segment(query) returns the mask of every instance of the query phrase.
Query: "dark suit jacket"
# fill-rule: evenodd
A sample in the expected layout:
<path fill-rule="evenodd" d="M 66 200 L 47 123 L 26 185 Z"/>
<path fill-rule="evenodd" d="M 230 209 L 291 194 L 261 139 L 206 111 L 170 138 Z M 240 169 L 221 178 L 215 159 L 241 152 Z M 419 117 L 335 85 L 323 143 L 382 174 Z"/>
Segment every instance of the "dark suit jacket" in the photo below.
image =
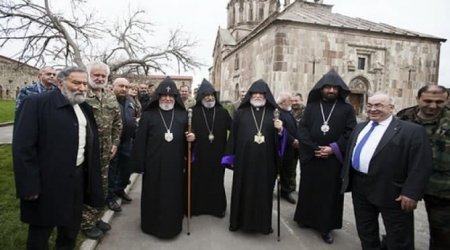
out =
<path fill-rule="evenodd" d="M 370 162 L 369 169 L 366 179 L 366 186 L 357 188 L 365 188 L 368 200 L 379 206 L 399 206 L 395 200 L 400 194 L 417 201 L 421 199 L 430 175 L 432 167 L 432 152 L 428 140 L 425 129 L 419 125 L 393 118 L 376 149 Z M 358 135 L 368 122 L 357 124 L 351 136 L 344 163 L 343 174 L 343 184 L 341 192 L 348 190 L 352 174 L 354 170 L 351 165 L 351 160 Z"/>
<path fill-rule="evenodd" d="M 78 145 L 78 121 L 73 108 L 58 89 L 49 93 L 31 96 L 25 99 L 17 113 L 13 138 L 13 162 L 15 175 L 17 196 L 21 199 L 21 220 L 27 223 L 46 226 L 71 225 L 73 214 L 75 182 L 76 160 Z M 84 198 L 85 203 L 98 207 L 103 205 L 104 199 L 101 182 L 97 128 L 93 114 L 88 104 L 84 103 L 79 105 L 88 121 L 85 153 L 84 180 L 85 189 Z M 39 199 L 32 201 L 23 200 L 24 197 L 39 194 Z"/>

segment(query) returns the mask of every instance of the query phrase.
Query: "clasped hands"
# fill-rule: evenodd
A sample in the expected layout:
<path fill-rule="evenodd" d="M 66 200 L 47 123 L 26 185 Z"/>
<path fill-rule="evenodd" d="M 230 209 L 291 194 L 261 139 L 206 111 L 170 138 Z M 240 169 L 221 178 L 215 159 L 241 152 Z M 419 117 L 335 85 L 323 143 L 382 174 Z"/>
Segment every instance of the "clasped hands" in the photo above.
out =
<path fill-rule="evenodd" d="M 333 154 L 333 151 L 331 147 L 329 146 L 319 146 L 317 150 L 314 151 L 315 157 L 318 158 L 326 159 L 331 155 Z"/>

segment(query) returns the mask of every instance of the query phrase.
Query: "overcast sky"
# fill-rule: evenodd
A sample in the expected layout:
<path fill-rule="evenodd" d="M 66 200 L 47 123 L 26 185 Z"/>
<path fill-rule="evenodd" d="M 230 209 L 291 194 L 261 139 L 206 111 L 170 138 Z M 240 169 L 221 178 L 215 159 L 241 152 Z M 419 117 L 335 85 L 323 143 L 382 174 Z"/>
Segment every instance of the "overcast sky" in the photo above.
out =
<path fill-rule="evenodd" d="M 208 66 L 194 72 L 181 72 L 182 75 L 194 75 L 194 84 L 199 84 L 203 77 L 208 79 L 208 69 L 212 63 L 212 52 L 218 27 L 225 28 L 227 19 L 226 6 L 229 0 L 130 0 L 126 1 L 114 0 L 88 0 L 89 4 L 95 9 L 98 15 L 112 22 L 114 18 L 125 14 L 129 8 L 134 9 L 138 7 L 146 10 L 149 15 L 149 20 L 154 24 L 155 40 L 149 41 L 152 45 L 161 38 L 167 37 L 168 31 L 180 28 L 199 43 L 193 54 Z M 450 13 L 450 0 L 444 0 L 336 0 L 324 0 L 324 4 L 334 4 L 333 12 L 353 17 L 358 17 L 377 22 L 381 22 L 402 28 L 448 39 L 450 38 Z M 450 87 L 450 40 L 442 44 L 441 51 L 440 72 L 439 83 Z M 167 73 L 177 74 L 176 70 Z"/>

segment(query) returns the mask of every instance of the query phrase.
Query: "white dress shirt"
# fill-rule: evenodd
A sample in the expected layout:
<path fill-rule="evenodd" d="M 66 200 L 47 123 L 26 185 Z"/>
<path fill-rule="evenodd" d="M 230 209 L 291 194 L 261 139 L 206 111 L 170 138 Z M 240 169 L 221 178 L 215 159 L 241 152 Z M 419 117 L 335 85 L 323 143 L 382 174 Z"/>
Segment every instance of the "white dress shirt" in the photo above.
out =
<path fill-rule="evenodd" d="M 84 114 L 78 104 L 77 104 L 73 106 L 76 116 L 77 116 L 78 124 L 79 132 L 78 130 L 79 138 L 78 145 L 77 160 L 76 164 L 77 166 L 81 165 L 84 161 L 84 156 L 86 141 L 86 133 L 87 121 L 84 115 Z"/>
<path fill-rule="evenodd" d="M 375 127 L 373 131 L 361 150 L 360 159 L 360 166 L 359 171 L 363 173 L 368 173 L 371 159 L 381 139 L 389 125 L 393 119 L 392 115 L 385 120 L 380 122 L 379 121 L 379 125 Z M 371 120 L 363 129 L 359 134 L 355 145 L 358 145 L 361 140 L 371 127 L 373 122 Z M 352 159 L 354 158 L 355 149 L 353 152 Z"/>

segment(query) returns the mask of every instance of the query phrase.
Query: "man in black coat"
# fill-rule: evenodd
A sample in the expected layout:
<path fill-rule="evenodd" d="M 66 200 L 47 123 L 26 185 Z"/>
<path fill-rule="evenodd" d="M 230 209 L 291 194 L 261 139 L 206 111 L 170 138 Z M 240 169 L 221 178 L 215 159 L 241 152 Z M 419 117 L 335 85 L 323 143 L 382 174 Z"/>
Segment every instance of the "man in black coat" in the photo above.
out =
<path fill-rule="evenodd" d="M 102 207 L 104 202 L 101 181 L 99 157 L 99 149 L 96 124 L 90 106 L 84 102 L 87 88 L 87 73 L 81 68 L 71 67 L 62 70 L 58 75 L 59 89 L 40 95 L 34 95 L 26 98 L 17 113 L 13 141 L 13 159 L 17 196 L 20 200 L 21 220 L 29 225 L 27 249 L 48 249 L 48 240 L 53 228 L 57 227 L 56 249 L 73 249 L 80 226 L 82 206 L 83 202 L 95 207 Z"/>
<path fill-rule="evenodd" d="M 361 241 L 362 249 L 380 249 L 380 243 L 378 217 L 381 212 L 387 234 L 386 241 L 387 249 L 414 249 L 414 222 L 413 211 L 422 197 L 432 169 L 432 153 L 425 129 L 419 125 L 393 118 L 392 113 L 394 108 L 391 98 L 385 94 L 376 94 L 369 98 L 366 106 L 368 117 L 371 121 L 358 124 L 351 135 L 343 170 L 343 184 L 341 192 L 343 192 L 351 187 L 356 224 L 359 237 Z"/>

